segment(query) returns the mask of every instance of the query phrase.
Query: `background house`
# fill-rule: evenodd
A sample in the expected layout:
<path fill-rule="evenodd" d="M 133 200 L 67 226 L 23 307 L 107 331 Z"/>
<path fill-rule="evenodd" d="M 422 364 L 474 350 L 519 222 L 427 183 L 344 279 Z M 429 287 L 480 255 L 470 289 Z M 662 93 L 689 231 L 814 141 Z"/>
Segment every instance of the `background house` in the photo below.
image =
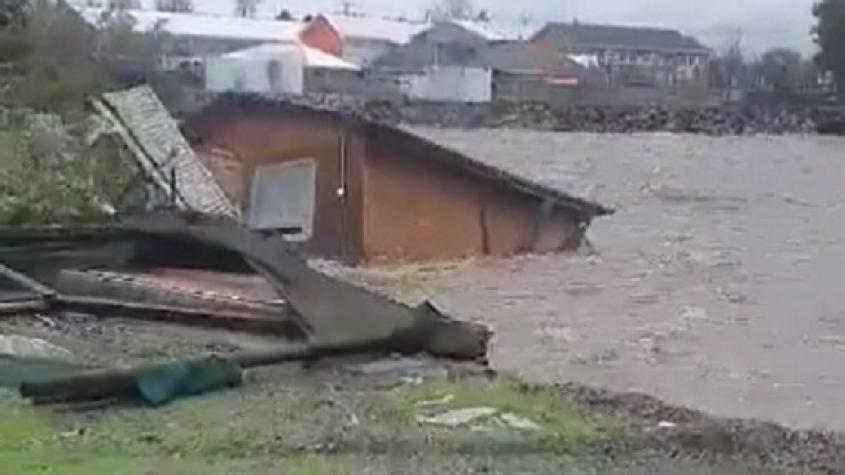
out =
<path fill-rule="evenodd" d="M 129 22 L 136 34 L 155 35 L 160 39 L 161 66 L 165 69 L 177 69 L 189 66 L 201 67 L 205 57 L 216 56 L 268 42 L 285 43 L 294 43 L 299 41 L 299 34 L 302 27 L 301 23 L 261 19 L 205 15 L 194 13 L 179 13 L 139 10 L 111 11 L 99 8 L 81 8 L 77 10 L 83 19 L 98 28 L 104 26 L 109 19 L 116 15 L 122 16 L 121 20 Z"/>
<path fill-rule="evenodd" d="M 457 23 L 451 22 L 441 22 L 429 27 L 413 36 L 407 43 L 380 57 L 374 63 L 374 67 L 381 69 L 402 72 L 421 72 L 433 66 L 466 66 L 483 51 L 487 48 L 490 39 L 474 29 L 469 29 Z"/>
<path fill-rule="evenodd" d="M 536 44 L 556 45 L 570 54 L 592 59 L 606 74 L 611 85 L 665 88 L 676 86 L 684 82 L 696 81 L 707 82 L 707 70 L 711 51 L 695 39 L 674 30 L 621 26 L 574 23 L 549 23 L 530 40 Z"/>
<path fill-rule="evenodd" d="M 362 67 L 368 67 L 378 58 L 383 56 L 411 40 L 413 36 L 430 26 L 426 23 L 395 20 L 364 16 L 322 15 L 317 16 L 304 27 L 300 35 L 303 42 L 313 47 L 342 58 L 347 61 Z"/>
<path fill-rule="evenodd" d="M 520 102 L 542 102 L 554 104 L 564 104 L 572 102 L 579 86 L 590 80 L 589 71 L 566 55 L 547 50 L 534 43 L 517 40 L 492 41 L 472 60 L 472 64 L 490 68 L 493 75 L 493 99 L 497 101 Z"/>
<path fill-rule="evenodd" d="M 186 123 L 200 157 L 229 156 L 224 185 L 233 183 L 232 174 L 240 175 L 241 185 L 226 190 L 233 200 L 243 204 L 244 215 L 251 227 L 265 230 L 298 227 L 307 250 L 314 254 L 351 260 L 455 258 L 476 255 L 509 255 L 520 252 L 549 251 L 578 247 L 592 218 L 609 212 L 603 207 L 528 181 L 405 131 L 334 112 L 309 108 L 253 97 L 225 95 Z M 232 167 L 231 156 L 240 166 Z M 222 169 L 212 164 L 210 170 Z"/>
<path fill-rule="evenodd" d="M 403 91 L 408 98 L 419 100 L 472 103 L 489 102 L 493 99 L 493 69 L 488 65 L 478 61 L 479 55 L 485 53 L 489 46 L 489 42 L 503 37 L 481 25 L 470 22 L 438 22 L 413 36 L 409 42 L 378 58 L 373 64 L 373 68 L 385 74 L 393 75 L 400 83 Z"/>

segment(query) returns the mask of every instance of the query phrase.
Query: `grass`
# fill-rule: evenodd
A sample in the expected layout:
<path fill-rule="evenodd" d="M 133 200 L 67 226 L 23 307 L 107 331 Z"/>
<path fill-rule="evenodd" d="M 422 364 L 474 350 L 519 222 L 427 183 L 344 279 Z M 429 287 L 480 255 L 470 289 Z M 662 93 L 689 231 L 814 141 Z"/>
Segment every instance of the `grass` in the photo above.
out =
<path fill-rule="evenodd" d="M 435 402 L 434 407 L 440 413 L 455 409 L 477 407 L 489 407 L 495 409 L 500 413 L 511 413 L 538 424 L 542 429 L 537 435 L 545 446 L 556 451 L 575 454 L 600 437 L 599 430 L 577 410 L 559 397 L 543 391 L 530 391 L 523 388 L 518 382 L 510 380 L 497 380 L 492 382 L 480 381 L 453 383 L 399 390 L 394 395 L 392 410 L 393 415 L 401 421 L 414 421 L 428 403 Z M 442 404 L 435 403 L 443 400 Z"/>
<path fill-rule="evenodd" d="M 238 451 L 248 444 L 249 433 L 239 436 L 233 432 L 219 431 L 209 434 L 184 428 L 159 427 L 157 432 L 149 432 L 150 426 L 144 426 L 139 418 L 107 417 L 89 427 L 82 433 L 74 430 L 57 418 L 38 413 L 25 403 L 9 393 L 0 393 L 0 412 L 3 416 L 0 426 L 0 466 L 3 472 L 19 475 L 85 475 L 96 474 L 125 475 L 174 475 L 251 473 L 260 474 L 303 475 L 345 475 L 351 473 L 321 457 L 313 456 L 270 457 L 266 453 L 262 457 L 250 450 Z M 214 414 L 214 418 L 201 420 L 198 425 L 208 429 L 220 425 L 220 414 Z M 184 412 L 184 420 L 199 415 L 213 415 Z M 152 423 L 161 423 L 165 418 L 153 417 Z M 194 438 L 186 436 L 189 431 Z"/>
<path fill-rule="evenodd" d="M 490 463 L 539 464 L 558 474 L 564 468 L 577 466 L 577 461 L 601 435 L 599 429 L 565 401 L 548 392 L 526 390 L 514 381 L 445 383 L 378 391 L 337 391 L 319 386 L 286 387 L 255 381 L 239 389 L 183 400 L 162 408 L 117 407 L 104 411 L 81 414 L 58 414 L 36 411 L 15 396 L 0 394 L 0 465 L 6 473 L 77 475 L 99 473 L 135 475 L 228 474 L 352 475 L 373 463 L 387 463 L 387 472 L 405 471 L 417 465 L 408 460 L 424 460 L 431 473 L 474 473 Z M 542 427 L 538 432 L 523 432 L 504 426 L 490 432 L 477 432 L 470 428 L 442 429 L 417 422 L 417 415 L 441 413 L 450 409 L 481 406 L 489 407 L 533 421 Z M 448 395 L 452 398 L 446 404 L 422 406 L 421 402 L 436 400 Z"/>

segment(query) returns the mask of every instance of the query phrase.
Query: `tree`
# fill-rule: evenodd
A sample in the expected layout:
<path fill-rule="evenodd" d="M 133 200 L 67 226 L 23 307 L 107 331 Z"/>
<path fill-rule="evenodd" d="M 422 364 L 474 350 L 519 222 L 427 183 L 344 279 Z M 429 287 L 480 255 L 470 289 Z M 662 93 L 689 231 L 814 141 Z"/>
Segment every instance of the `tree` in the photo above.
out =
<path fill-rule="evenodd" d="M 286 9 L 284 9 L 276 16 L 276 20 L 283 21 L 295 21 L 294 17 L 290 11 Z"/>
<path fill-rule="evenodd" d="M 192 0 L 156 0 L 156 10 L 164 12 L 190 13 L 194 11 L 194 5 Z"/>
<path fill-rule="evenodd" d="M 840 92 L 845 90 L 845 0 L 822 0 L 813 6 L 813 14 L 818 21 L 814 29 L 814 40 L 821 49 L 816 58 L 817 63 L 823 68 L 832 72 L 835 76 L 839 85 Z"/>
<path fill-rule="evenodd" d="M 235 15 L 242 17 L 255 17 L 257 12 L 258 5 L 263 1 L 261 0 L 235 0 Z"/>
<path fill-rule="evenodd" d="M 14 36 L 24 47 L 25 55 L 14 59 L 19 76 L 10 80 L 9 88 L 2 101 L 11 105 L 24 105 L 38 109 L 64 112 L 80 106 L 88 95 L 104 86 L 106 79 L 105 72 L 93 58 L 96 42 L 96 32 L 64 5 L 46 0 L 34 0 L 31 4 L 25 27 Z"/>
<path fill-rule="evenodd" d="M 136 10 L 141 9 L 142 5 L 140 0 L 108 0 L 108 10 Z"/>
<path fill-rule="evenodd" d="M 475 15 L 475 9 L 471 0 L 438 0 L 431 8 L 430 13 L 432 18 L 436 21 L 463 20 L 472 19 Z"/>
<path fill-rule="evenodd" d="M 802 59 L 800 53 L 787 48 L 774 48 L 764 53 L 759 64 L 759 74 L 762 85 L 776 91 L 789 91 L 800 87 L 801 78 L 800 80 Z"/>
<path fill-rule="evenodd" d="M 492 21 L 492 18 L 488 10 L 484 9 L 480 10 L 479 10 L 476 16 L 476 21 L 483 23 L 488 23 Z"/>
<path fill-rule="evenodd" d="M 748 68 L 742 50 L 742 45 L 741 38 L 737 38 L 731 45 L 726 54 L 720 60 L 724 82 L 724 86 L 730 88 L 747 87 Z"/>
<path fill-rule="evenodd" d="M 0 28 L 6 28 L 12 26 L 20 26 L 25 22 L 28 10 L 28 0 L 0 0 Z"/>

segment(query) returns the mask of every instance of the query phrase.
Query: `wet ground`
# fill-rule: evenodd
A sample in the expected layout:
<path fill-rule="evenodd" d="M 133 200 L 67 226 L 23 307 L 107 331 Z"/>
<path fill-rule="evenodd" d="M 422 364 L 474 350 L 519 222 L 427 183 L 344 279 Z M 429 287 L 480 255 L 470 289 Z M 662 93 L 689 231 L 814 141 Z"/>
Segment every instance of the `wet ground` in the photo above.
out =
<path fill-rule="evenodd" d="M 801 136 L 718 138 L 661 134 L 625 136 L 485 130 L 481 131 L 427 131 L 535 179 L 617 207 L 617 215 L 595 222 L 589 233 L 597 255 L 532 256 L 504 261 L 488 260 L 354 272 L 356 277 L 409 301 L 430 294 L 440 306 L 460 317 L 487 322 L 497 330 L 492 359 L 495 366 L 542 382 L 576 381 L 623 391 L 641 391 L 669 401 L 725 416 L 762 418 L 800 428 L 812 427 L 845 430 L 845 297 L 841 278 L 845 272 L 845 139 Z"/>

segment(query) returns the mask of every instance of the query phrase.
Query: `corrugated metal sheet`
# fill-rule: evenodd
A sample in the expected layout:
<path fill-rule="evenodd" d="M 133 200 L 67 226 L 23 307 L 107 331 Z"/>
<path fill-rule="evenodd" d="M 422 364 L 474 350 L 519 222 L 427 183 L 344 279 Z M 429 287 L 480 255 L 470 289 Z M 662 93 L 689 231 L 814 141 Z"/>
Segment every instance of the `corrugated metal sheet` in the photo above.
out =
<path fill-rule="evenodd" d="M 403 21 L 366 16 L 322 15 L 346 40 L 354 39 L 384 41 L 396 44 L 404 44 L 410 41 L 412 37 L 430 27 L 431 23 Z"/>
<path fill-rule="evenodd" d="M 288 42 L 298 41 L 303 23 L 277 21 L 272 19 L 260 19 L 225 16 L 206 15 L 198 13 L 178 13 L 149 10 L 128 10 L 124 13 L 133 20 L 133 30 L 139 33 L 147 33 L 158 30 L 180 37 L 218 38 L 236 40 Z M 84 20 L 94 26 L 99 26 L 105 16 L 110 14 L 107 9 L 79 7 L 78 11 Z"/>
<path fill-rule="evenodd" d="M 197 157 L 180 131 L 177 124 L 149 86 L 142 86 L 124 91 L 103 94 L 100 111 L 109 114 L 141 166 L 155 182 L 169 192 L 170 177 L 174 175 L 177 192 L 174 202 L 181 207 L 210 214 L 237 216 L 238 211 L 221 189 L 211 173 Z"/>

